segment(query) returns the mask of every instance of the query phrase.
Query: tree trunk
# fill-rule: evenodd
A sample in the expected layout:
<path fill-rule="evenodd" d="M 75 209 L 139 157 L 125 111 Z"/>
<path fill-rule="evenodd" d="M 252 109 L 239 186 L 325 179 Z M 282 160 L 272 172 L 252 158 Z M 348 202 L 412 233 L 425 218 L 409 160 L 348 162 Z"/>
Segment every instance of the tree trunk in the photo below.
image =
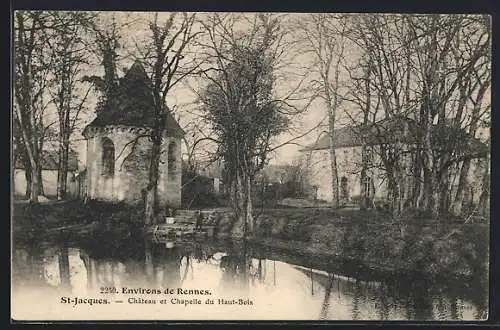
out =
<path fill-rule="evenodd" d="M 426 122 L 424 125 L 424 141 L 422 153 L 423 167 L 423 178 L 424 176 L 423 185 L 423 208 L 428 211 L 433 212 L 435 208 L 434 191 L 436 187 L 434 177 L 434 171 L 432 161 L 432 152 L 431 137 L 429 125 L 428 126 Z M 427 122 L 427 117 L 423 119 Z"/>
<path fill-rule="evenodd" d="M 368 160 L 369 162 L 368 155 L 366 136 L 364 134 L 363 130 L 359 132 L 359 133 L 363 142 L 362 149 L 362 160 L 360 177 L 361 181 L 361 194 L 360 209 L 364 210 L 370 206 L 371 204 L 369 200 L 369 189 L 367 180 Z M 372 59 L 370 57 L 367 68 L 365 71 L 364 87 L 366 95 L 365 104 L 365 109 L 363 109 L 363 127 L 367 127 L 369 120 L 369 116 L 371 107 L 370 76 L 372 63 Z"/>
<path fill-rule="evenodd" d="M 31 197 L 32 181 L 32 170 L 29 161 L 23 161 L 25 162 L 24 167 L 24 171 L 26 182 L 26 191 L 25 196 L 28 201 Z"/>
<path fill-rule="evenodd" d="M 149 181 L 147 189 L 146 187 L 145 214 L 145 225 L 155 224 L 155 217 L 158 201 L 157 202 L 158 188 L 159 166 L 161 150 L 161 140 L 157 137 L 153 142 L 152 148 L 151 161 L 149 169 Z"/>
<path fill-rule="evenodd" d="M 38 203 L 38 198 L 40 194 L 40 190 L 41 180 L 39 173 L 41 172 L 39 169 L 38 162 L 36 162 L 34 157 L 30 154 L 31 176 L 30 174 L 31 179 L 30 196 L 30 200 L 29 198 L 30 203 Z"/>
<path fill-rule="evenodd" d="M 362 150 L 362 161 L 360 177 L 360 196 L 360 205 L 359 205 L 361 210 L 366 210 L 368 206 L 368 192 L 366 188 L 367 181 L 367 177 L 366 154 L 366 147 L 367 146 L 363 145 Z"/>
<path fill-rule="evenodd" d="M 440 184 L 439 184 L 435 174 L 434 171 L 431 171 L 431 180 L 432 184 L 431 185 L 432 189 L 430 195 L 429 194 L 428 206 L 428 210 L 431 212 L 432 216 L 436 217 L 436 219 L 439 215 L 439 198 Z"/>
<path fill-rule="evenodd" d="M 253 212 L 251 187 L 252 185 L 251 177 L 245 173 L 240 168 L 236 172 L 236 178 L 233 179 L 231 185 L 231 203 L 235 217 L 235 222 L 233 225 L 231 233 L 233 238 L 243 238 L 253 234 L 254 228 L 254 221 L 252 213 Z"/>
<path fill-rule="evenodd" d="M 235 222 L 231 231 L 232 237 L 237 238 L 243 238 L 245 235 L 247 222 L 246 215 L 246 207 L 245 202 L 247 198 L 244 191 L 245 190 L 244 179 L 240 169 L 236 170 L 236 178 L 232 182 L 232 206 L 235 217 Z"/>
<path fill-rule="evenodd" d="M 470 160 L 466 159 L 463 163 L 460 172 L 459 180 L 457 189 L 453 203 L 452 210 L 455 215 L 461 215 L 464 196 L 465 194 L 465 190 L 468 185 L 467 178 L 468 178 L 468 174 L 470 167 Z"/>
<path fill-rule="evenodd" d="M 71 113 L 70 102 L 72 95 L 72 89 L 70 75 L 71 63 L 69 62 L 65 65 L 62 66 L 63 74 L 61 82 L 62 83 L 58 110 L 59 116 L 59 155 L 58 170 L 57 193 L 57 199 L 62 200 L 66 198 L 67 186 L 68 161 L 69 149 L 69 138 L 71 133 L 70 113 Z"/>
<path fill-rule="evenodd" d="M 438 194 L 438 198 L 437 202 L 438 206 L 438 212 L 440 215 L 446 213 L 449 209 L 449 202 L 448 204 L 449 198 L 448 190 L 449 184 L 449 172 L 447 168 L 443 170 L 438 180 L 439 184 L 436 190 Z M 446 217 L 442 218 L 446 220 Z"/>
<path fill-rule="evenodd" d="M 63 200 L 66 198 L 67 188 L 67 181 L 68 165 L 69 143 L 67 143 L 64 141 L 60 144 L 59 153 L 58 175 L 57 180 L 57 200 Z"/>
<path fill-rule="evenodd" d="M 336 156 L 335 149 L 335 144 L 334 135 L 336 115 L 337 98 L 336 96 L 332 99 L 330 92 L 328 79 L 326 74 L 324 77 L 325 94 L 328 111 L 328 125 L 330 141 L 330 146 L 329 150 L 330 154 L 330 164 L 332 176 L 331 180 L 332 190 L 332 208 L 338 208 L 340 203 L 339 198 L 339 191 L 338 176 Z M 338 69 L 336 75 L 336 87 L 338 82 Z"/>
<path fill-rule="evenodd" d="M 38 189 L 38 195 L 40 196 L 45 196 L 44 191 L 43 183 L 42 168 L 40 164 L 37 168 L 37 173 L 38 181 L 37 185 Z"/>
<path fill-rule="evenodd" d="M 40 161 L 39 158 L 39 154 L 36 147 L 36 137 L 33 137 L 33 132 L 28 132 L 28 128 L 24 126 L 23 122 L 21 122 L 21 129 L 23 136 L 23 140 L 26 153 L 29 162 L 29 166 L 25 170 L 30 171 L 29 176 L 31 178 L 30 185 L 29 189 L 26 190 L 30 192 L 29 199 L 30 203 L 38 203 L 38 197 L 43 189 L 40 185 L 41 185 L 41 170 L 39 165 Z"/>
<path fill-rule="evenodd" d="M 398 217 L 401 213 L 400 200 L 399 186 L 396 179 L 395 178 L 393 173 L 389 177 L 389 188 L 391 192 L 391 197 L 392 213 L 394 217 Z"/>
<path fill-rule="evenodd" d="M 330 161 L 332 177 L 331 176 L 332 194 L 332 207 L 334 208 L 338 208 L 339 206 L 339 194 L 338 175 L 336 157 L 335 148 L 333 138 L 333 133 L 331 133 L 330 144 Z"/>
<path fill-rule="evenodd" d="M 423 197 L 421 193 L 423 189 L 422 188 L 423 181 L 422 176 L 422 166 L 420 154 L 419 149 L 421 149 L 417 146 L 415 153 L 412 160 L 413 162 L 412 169 L 413 171 L 411 192 L 412 192 L 410 204 L 412 208 L 418 209 L 420 206 L 422 201 L 422 197 Z"/>
<path fill-rule="evenodd" d="M 489 158 L 486 158 L 485 163 L 485 170 L 483 178 L 481 195 L 480 195 L 478 208 L 483 216 L 489 217 L 490 213 L 490 203 L 489 205 L 490 199 L 490 169 Z"/>
<path fill-rule="evenodd" d="M 247 229 L 245 234 L 247 234 L 252 235 L 254 231 L 254 219 L 252 213 L 253 212 L 252 207 L 251 188 L 252 184 L 251 179 L 249 175 L 246 175 L 246 209 L 245 214 L 247 226 L 246 227 Z"/>

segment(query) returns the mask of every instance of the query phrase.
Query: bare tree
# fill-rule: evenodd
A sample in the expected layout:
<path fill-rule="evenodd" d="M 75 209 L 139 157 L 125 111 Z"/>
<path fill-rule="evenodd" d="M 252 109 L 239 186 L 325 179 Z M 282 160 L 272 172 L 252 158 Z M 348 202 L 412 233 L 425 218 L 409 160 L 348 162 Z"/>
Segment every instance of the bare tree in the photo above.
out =
<path fill-rule="evenodd" d="M 182 127 L 186 134 L 183 138 L 184 143 L 186 147 L 185 153 L 186 165 L 189 170 L 193 172 L 197 171 L 198 158 L 210 158 L 210 154 L 207 154 L 206 150 L 212 149 L 214 140 L 205 133 L 209 131 L 209 125 L 203 121 L 201 116 L 198 114 L 193 117 L 196 119 L 189 122 Z"/>
<path fill-rule="evenodd" d="M 488 71 L 489 35 L 488 25 L 481 16 L 453 15 L 419 15 L 415 16 L 399 15 L 366 15 L 351 19 L 350 38 L 360 48 L 364 58 L 358 66 L 363 72 L 354 79 L 368 83 L 370 90 L 371 108 L 380 106 L 383 111 L 372 119 L 374 131 L 367 136 L 372 139 L 377 136 L 385 138 L 378 142 L 377 149 L 387 177 L 394 213 L 398 214 L 403 208 L 414 207 L 424 209 L 436 215 L 447 210 L 449 206 L 450 177 L 449 169 L 464 161 L 481 155 L 469 149 L 479 117 L 485 115 L 480 102 L 489 85 Z M 351 97 L 358 104 L 368 96 L 366 89 L 360 88 L 360 83 L 354 83 Z M 389 130 L 383 126 L 392 121 L 397 126 Z M 406 178 L 409 172 L 413 178 L 411 186 Z M 360 78 L 369 72 L 369 80 Z M 354 123 L 367 121 L 353 118 Z M 371 64 L 366 71 L 367 58 Z M 386 143 L 390 134 L 392 141 Z M 462 176 L 468 172 L 467 165 Z"/>
<path fill-rule="evenodd" d="M 411 68 L 408 64 L 411 54 L 407 46 L 406 38 L 405 25 L 400 16 L 388 15 L 381 16 L 368 14 L 367 15 L 350 17 L 349 38 L 361 51 L 362 56 L 351 69 L 360 73 L 350 73 L 351 79 L 349 98 L 351 102 L 361 109 L 361 120 L 356 114 L 350 115 L 354 125 L 361 124 L 356 132 L 362 144 L 362 187 L 365 195 L 370 185 L 366 176 L 367 167 L 376 165 L 372 163 L 368 166 L 368 144 L 376 145 L 369 149 L 379 158 L 386 177 L 389 195 L 395 216 L 400 212 L 404 203 L 402 198 L 407 187 L 404 180 L 403 169 L 408 165 L 405 158 L 407 151 L 404 147 L 405 134 L 409 133 L 405 126 L 405 118 L 411 118 L 411 112 L 415 102 L 411 87 Z M 390 144 L 387 136 L 392 136 Z"/>
<path fill-rule="evenodd" d="M 51 71 L 54 88 L 48 92 L 52 95 L 54 105 L 57 109 L 59 128 L 59 152 L 57 186 L 57 200 L 65 199 L 67 187 L 68 159 L 70 148 L 70 139 L 90 91 L 90 87 L 86 86 L 82 86 L 80 79 L 82 75 L 82 69 L 83 65 L 87 64 L 88 53 L 83 40 L 85 31 L 91 22 L 92 16 L 83 12 L 74 12 L 70 13 L 55 13 L 53 17 L 60 27 L 55 29 L 53 38 L 48 40 L 54 61 Z"/>
<path fill-rule="evenodd" d="M 487 103 L 485 97 L 490 90 L 491 86 L 491 54 L 487 49 L 481 56 L 468 73 L 461 76 L 457 81 L 457 94 L 453 124 L 462 128 L 467 129 L 469 135 L 474 137 L 484 120 L 488 120 L 487 115 L 491 108 L 491 103 Z M 487 44 L 490 39 L 490 23 L 487 17 L 478 17 L 480 24 L 478 30 L 470 29 L 463 31 L 455 37 L 453 51 L 456 65 L 463 65 L 463 62 L 472 56 L 480 44 L 481 37 L 486 39 Z M 471 161 L 471 157 L 467 157 L 461 162 L 459 162 L 460 170 L 458 181 L 458 185 L 454 197 L 451 201 L 452 213 L 459 215 L 462 213 L 462 206 L 464 202 L 464 193 L 467 186 L 468 176 L 470 169 Z M 471 111 L 467 111 L 470 107 Z"/>
<path fill-rule="evenodd" d="M 380 108 L 380 99 L 373 95 L 372 81 L 373 61 L 371 57 L 364 55 L 354 67 L 350 67 L 348 71 L 350 80 L 349 91 L 344 97 L 345 100 L 355 105 L 360 110 L 360 114 L 348 112 L 354 125 L 360 121 L 361 125 L 353 128 L 361 143 L 360 184 L 361 184 L 360 195 L 360 209 L 366 209 L 373 205 L 373 199 L 374 191 L 371 187 L 373 183 L 373 178 L 368 173 L 374 168 L 373 157 L 373 148 L 369 147 L 370 140 L 366 133 L 366 129 L 372 123 L 376 121 L 377 114 Z M 377 103 L 373 104 L 372 98 L 377 99 Z M 361 121 L 357 118 L 361 116 Z"/>
<path fill-rule="evenodd" d="M 45 90 L 49 80 L 49 70 L 51 66 L 52 59 L 46 51 L 47 42 L 50 38 L 50 31 L 56 26 L 51 19 L 51 13 L 36 11 L 19 11 L 15 13 L 14 32 L 14 92 L 16 104 L 14 108 L 14 117 L 20 132 L 23 152 L 25 156 L 25 170 L 27 174 L 28 183 L 27 192 L 30 202 L 37 203 L 39 194 L 43 194 L 43 189 L 41 177 L 41 146 L 44 128 L 43 113 L 47 106 L 44 96 Z"/>
<path fill-rule="evenodd" d="M 205 113 L 204 117 L 211 123 L 214 138 L 219 146 L 215 156 L 223 160 L 225 171 L 225 184 L 229 186 L 230 194 L 230 202 L 235 214 L 235 221 L 232 231 L 234 237 L 250 236 L 254 229 L 254 220 L 252 208 L 252 184 L 255 176 L 267 162 L 269 153 L 280 146 L 273 146 L 273 138 L 287 130 L 290 117 L 294 114 L 299 113 L 303 110 L 292 105 L 287 98 L 277 97 L 274 88 L 276 70 L 284 53 L 290 49 L 290 44 L 284 41 L 284 33 L 280 30 L 279 17 L 267 14 L 245 15 L 229 15 L 213 14 L 203 23 L 208 35 L 207 42 L 202 45 L 206 51 L 209 65 L 201 76 L 209 81 L 200 96 L 201 105 Z"/>
<path fill-rule="evenodd" d="M 153 222 L 157 203 L 157 197 L 160 157 L 162 150 L 163 133 L 165 128 L 165 115 L 170 111 L 166 103 L 168 95 L 172 88 L 198 69 L 198 65 L 185 57 L 188 48 L 202 31 L 194 31 L 196 20 L 196 15 L 187 13 L 171 13 L 164 23 L 160 23 L 157 12 L 149 25 L 151 34 L 142 56 L 152 73 L 152 91 L 154 102 L 154 126 L 150 136 L 153 145 L 149 170 L 149 182 L 146 188 L 145 222 L 149 224 Z"/>
<path fill-rule="evenodd" d="M 318 96 L 324 100 L 326 107 L 328 116 L 328 132 L 330 139 L 330 167 L 332 175 L 332 207 L 337 208 L 339 205 L 339 185 L 335 147 L 334 134 L 336 119 L 338 115 L 338 110 L 343 99 L 342 94 L 340 77 L 343 66 L 347 36 L 347 21 L 345 15 L 331 14 L 310 14 L 306 19 L 301 18 L 297 25 L 299 34 L 301 38 L 304 52 L 314 58 L 314 64 L 310 69 L 317 75 L 317 79 L 313 80 L 312 85 Z"/>
<path fill-rule="evenodd" d="M 418 82 L 420 93 L 421 107 L 419 115 L 419 127 L 422 131 L 423 189 L 423 207 L 436 215 L 444 210 L 439 200 L 446 200 L 446 179 L 452 153 L 448 151 L 433 154 L 432 137 L 433 124 L 437 120 L 438 125 L 446 125 L 447 120 L 450 116 L 448 112 L 452 97 L 457 90 L 464 77 L 470 77 L 476 65 L 483 57 L 488 55 L 490 46 L 489 27 L 473 28 L 476 32 L 465 39 L 472 38 L 474 47 L 466 52 L 461 52 L 464 43 L 456 40 L 463 37 L 470 25 L 477 25 L 477 18 L 471 15 L 450 16 L 433 15 L 425 17 L 408 17 L 410 31 L 413 38 L 412 44 L 416 51 L 416 61 L 415 66 L 420 78 Z M 457 58 L 457 50 L 461 53 L 462 61 L 453 63 L 453 59 Z"/>

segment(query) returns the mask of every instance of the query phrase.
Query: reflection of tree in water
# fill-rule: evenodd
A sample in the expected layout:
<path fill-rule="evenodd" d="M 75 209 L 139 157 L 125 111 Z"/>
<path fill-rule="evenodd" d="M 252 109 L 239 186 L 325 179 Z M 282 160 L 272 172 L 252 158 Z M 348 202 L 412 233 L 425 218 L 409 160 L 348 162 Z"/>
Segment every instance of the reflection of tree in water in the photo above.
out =
<path fill-rule="evenodd" d="M 146 278 L 146 266 L 143 242 L 137 239 L 125 239 L 123 240 L 116 240 L 112 246 L 108 243 L 104 243 L 100 240 L 94 240 L 87 242 L 82 242 L 79 254 L 86 270 L 87 288 L 90 292 L 95 292 L 96 289 L 103 287 L 119 287 L 125 285 L 140 285 L 144 284 L 143 279 Z"/>
<path fill-rule="evenodd" d="M 354 320 L 362 319 L 367 317 L 382 320 L 388 320 L 391 316 L 391 311 L 397 313 L 399 309 L 398 306 L 402 307 L 405 318 L 412 320 L 424 320 L 433 319 L 433 303 L 436 299 L 436 295 L 431 295 L 428 287 L 428 283 L 420 281 L 410 282 L 403 284 L 394 285 L 391 281 L 387 282 L 363 281 L 356 279 L 353 281 L 330 273 L 326 275 L 315 273 L 316 283 L 320 283 L 324 288 L 324 296 L 320 309 L 320 319 L 329 319 L 329 313 L 335 313 L 335 307 L 332 308 L 331 303 L 332 292 L 336 290 L 339 300 L 343 297 L 350 297 L 351 307 L 351 313 L 350 317 Z M 451 304 L 451 300 L 444 300 L 445 308 L 448 313 L 448 319 Z M 310 271 L 304 269 L 302 272 L 310 277 Z M 442 292 L 442 296 L 449 297 L 449 293 Z M 457 317 L 461 318 L 464 316 L 458 313 Z"/>
<path fill-rule="evenodd" d="M 154 273 L 153 258 L 152 243 L 148 241 L 145 241 L 144 254 L 144 263 L 145 275 L 146 283 L 151 284 L 153 284 L 154 280 Z"/>
<path fill-rule="evenodd" d="M 446 299 L 443 295 L 439 295 L 436 301 L 436 312 L 437 318 L 442 320 L 447 318 L 447 304 Z"/>
<path fill-rule="evenodd" d="M 413 293 L 409 296 L 413 299 L 415 315 L 414 315 L 413 319 L 418 320 L 429 320 L 434 318 L 433 311 L 432 297 L 429 293 L 429 289 L 428 284 L 424 282 L 417 281 L 413 283 L 415 284 L 410 292 Z"/>
<path fill-rule="evenodd" d="M 261 258 L 257 258 L 257 259 L 250 258 L 248 269 L 248 276 L 251 283 L 253 285 L 256 283 L 264 283 L 266 274 L 266 260 Z"/>
<path fill-rule="evenodd" d="M 452 295 L 450 298 L 450 318 L 453 320 L 457 320 L 462 318 L 463 317 L 462 313 L 463 315 L 461 308 L 459 311 L 459 303 L 458 298 L 456 295 Z"/>
<path fill-rule="evenodd" d="M 379 319 L 384 320 L 388 320 L 390 311 L 389 304 L 389 297 L 387 294 L 387 289 L 386 291 L 387 284 L 385 283 L 381 283 L 378 287 L 377 291 L 377 295 L 376 299 L 375 306 L 378 311 Z"/>
<path fill-rule="evenodd" d="M 360 305 L 361 301 L 364 296 L 362 288 L 362 285 L 360 281 L 356 280 L 354 284 L 354 293 L 352 305 L 352 319 L 357 321 L 360 317 Z"/>
<path fill-rule="evenodd" d="M 228 245 L 227 254 L 220 259 L 220 268 L 222 271 L 221 285 L 225 288 L 238 288 L 246 291 L 249 287 L 249 275 L 251 264 L 251 260 L 249 248 L 244 241 L 236 246 L 235 242 Z"/>
<path fill-rule="evenodd" d="M 70 291 L 71 289 L 70 269 L 69 262 L 68 247 L 64 243 L 59 249 L 59 260 L 58 264 L 59 264 L 60 285 L 60 289 L 63 291 Z"/>
<path fill-rule="evenodd" d="M 331 293 L 334 283 L 335 277 L 333 273 L 329 273 L 328 276 L 328 284 L 325 289 L 325 293 L 323 301 L 321 306 L 320 317 L 323 320 L 328 318 L 328 312 L 330 305 L 330 299 Z M 312 296 L 314 294 L 313 287 L 313 275 L 312 268 L 310 272 L 311 282 L 311 292 Z"/>
<path fill-rule="evenodd" d="M 24 286 L 25 284 L 29 284 L 37 286 L 44 285 L 48 285 L 45 279 L 44 263 L 42 249 L 38 246 L 32 245 L 28 245 L 21 249 L 17 248 L 14 250 L 12 255 L 13 271 L 13 285 L 15 288 Z"/>
<path fill-rule="evenodd" d="M 483 277 L 473 283 L 468 285 L 468 289 L 466 297 L 472 304 L 476 309 L 473 315 L 474 319 L 478 320 L 487 318 L 488 312 L 488 303 L 489 295 L 488 282 L 488 278 Z"/>
<path fill-rule="evenodd" d="M 118 278 L 122 284 L 133 285 L 148 285 L 152 287 L 180 287 L 190 272 L 193 277 L 193 261 L 211 261 L 214 254 L 197 243 L 193 244 L 189 243 L 177 244 L 172 248 L 166 248 L 164 243 L 154 243 L 148 239 L 142 240 L 137 239 L 133 242 L 123 242 L 115 249 L 100 250 L 98 243 L 85 250 L 81 250 L 80 255 L 87 271 L 88 287 L 105 286 L 117 286 L 114 280 Z M 123 265 L 125 271 L 118 276 L 118 265 Z M 135 248 L 131 249 L 131 244 Z"/>
<path fill-rule="evenodd" d="M 169 249 L 165 248 L 165 246 L 160 244 L 153 244 L 146 242 L 145 248 L 146 264 L 148 266 L 148 258 L 151 257 L 151 270 L 153 275 L 151 284 L 157 285 L 155 280 L 159 281 L 158 285 L 164 288 L 173 288 L 180 287 L 181 283 L 181 260 L 183 257 L 178 248 L 176 247 Z"/>
<path fill-rule="evenodd" d="M 122 282 L 122 274 L 120 270 L 120 264 L 122 264 L 119 259 L 107 256 L 94 255 L 84 250 L 80 250 L 80 258 L 82 261 L 86 270 L 87 281 L 86 285 L 89 292 L 95 292 L 96 288 L 106 287 L 104 288 L 119 287 Z"/>
<path fill-rule="evenodd" d="M 20 289 L 35 288 L 38 290 L 44 290 L 46 289 L 53 290 L 57 289 L 60 293 L 68 293 L 71 289 L 71 283 L 68 247 L 65 243 L 59 246 L 53 243 L 37 241 L 25 242 L 22 248 L 15 246 L 12 256 L 13 279 L 12 284 L 14 290 Z M 44 255 L 50 255 L 49 260 L 53 260 L 56 262 L 57 272 L 53 273 L 45 267 L 50 264 Z"/>
<path fill-rule="evenodd" d="M 406 318 L 410 320 L 428 320 L 434 317 L 432 296 L 430 292 L 429 284 L 421 280 L 415 279 L 414 281 L 410 282 L 405 281 L 397 284 L 396 294 L 397 294 L 403 297 L 401 300 L 406 312 Z"/>
<path fill-rule="evenodd" d="M 88 291 L 91 292 L 97 287 L 96 270 L 96 263 L 94 259 L 90 257 L 88 253 L 84 250 L 80 250 L 79 254 L 82 261 L 84 265 L 86 272 L 87 283 L 86 283 Z"/>

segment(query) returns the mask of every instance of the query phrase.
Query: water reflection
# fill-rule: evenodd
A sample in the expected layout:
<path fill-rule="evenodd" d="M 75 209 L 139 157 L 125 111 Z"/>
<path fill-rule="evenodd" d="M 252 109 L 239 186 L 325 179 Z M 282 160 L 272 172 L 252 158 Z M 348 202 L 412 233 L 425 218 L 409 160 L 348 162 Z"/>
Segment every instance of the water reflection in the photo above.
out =
<path fill-rule="evenodd" d="M 277 251 L 260 249 L 243 242 L 156 242 L 148 240 L 130 239 L 114 246 L 103 249 L 99 242 L 56 243 L 36 242 L 18 244 L 14 246 L 12 258 L 12 285 L 14 293 L 31 292 L 80 295 L 93 295 L 106 288 L 142 287 L 147 288 L 183 288 L 210 289 L 214 291 L 214 298 L 247 297 L 256 303 L 242 318 L 301 319 L 394 320 L 398 319 L 419 320 L 459 320 L 484 318 L 487 310 L 487 287 L 479 282 L 467 287 L 417 281 L 407 282 L 397 279 L 378 281 L 340 273 L 325 266 L 325 262 L 306 259 Z M 230 313 L 221 313 L 217 319 L 231 318 Z"/>

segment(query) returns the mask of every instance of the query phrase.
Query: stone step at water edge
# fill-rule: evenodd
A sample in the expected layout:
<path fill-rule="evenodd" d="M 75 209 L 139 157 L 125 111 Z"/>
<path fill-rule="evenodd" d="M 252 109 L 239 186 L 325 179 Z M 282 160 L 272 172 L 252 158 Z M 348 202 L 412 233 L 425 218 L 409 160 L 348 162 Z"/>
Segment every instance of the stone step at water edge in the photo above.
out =
<path fill-rule="evenodd" d="M 176 210 L 176 215 L 196 215 L 199 211 L 200 210 Z M 202 210 L 200 211 L 204 214 L 210 214 L 216 212 L 216 210 Z"/>
<path fill-rule="evenodd" d="M 181 215 L 177 215 L 173 217 L 176 219 L 193 219 L 194 221 L 195 217 L 193 216 Z"/>
<path fill-rule="evenodd" d="M 196 222 L 195 219 L 175 218 L 175 222 L 172 224 L 170 225 L 190 225 L 195 226 Z M 216 224 L 215 222 L 210 220 L 206 218 L 204 218 L 202 222 L 202 225 L 205 226 L 215 226 Z M 160 225 L 169 225 L 169 223 L 165 222 L 161 222 Z"/>
<path fill-rule="evenodd" d="M 174 222 L 177 223 L 195 223 L 195 219 L 194 218 L 184 217 L 176 217 L 178 216 L 174 217 Z M 164 221 L 160 221 L 163 223 L 163 222 L 167 223 L 167 219 L 166 218 L 162 220 Z"/>

